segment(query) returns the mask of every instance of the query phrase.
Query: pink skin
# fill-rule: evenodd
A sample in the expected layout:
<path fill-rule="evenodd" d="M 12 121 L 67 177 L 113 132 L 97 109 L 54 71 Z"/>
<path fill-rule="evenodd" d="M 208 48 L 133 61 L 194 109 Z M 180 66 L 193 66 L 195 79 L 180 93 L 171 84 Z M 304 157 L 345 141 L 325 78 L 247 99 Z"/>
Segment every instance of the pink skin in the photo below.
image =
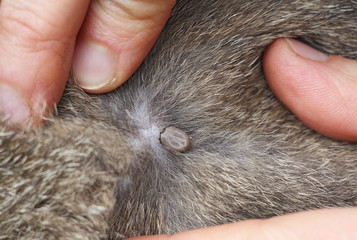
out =
<path fill-rule="evenodd" d="M 13 0 L 2 0 L 0 10 L 0 107 L 3 113 L 9 117 L 11 121 L 17 124 L 24 122 L 30 119 L 37 121 L 46 112 L 45 105 L 50 112 L 55 104 L 59 101 L 64 88 L 73 53 L 76 35 L 81 25 L 89 4 L 89 0 L 82 0 L 74 1 L 70 0 L 56 1 L 49 1 L 33 0 L 29 1 Z M 68 25 L 66 30 L 61 26 Z"/>
<path fill-rule="evenodd" d="M 81 57 L 79 53 L 80 46 L 86 43 L 94 43 L 109 48 L 111 53 L 110 62 L 114 64 L 110 67 L 114 70 L 111 72 L 108 68 L 108 74 L 100 78 L 98 73 L 98 79 L 104 79 L 109 81 L 98 82 L 94 78 L 89 87 L 88 83 L 80 81 L 77 83 L 86 91 L 92 93 L 101 93 L 110 91 L 118 87 L 128 79 L 142 62 L 154 44 L 168 18 L 175 3 L 175 0 L 164 0 L 150 1 L 144 0 L 136 2 L 128 0 L 121 2 L 112 12 L 105 8 L 105 2 L 93 1 L 79 35 L 77 43 L 79 47 L 75 53 L 74 59 L 74 63 L 82 63 L 81 66 L 74 64 L 74 69 L 87 71 L 86 67 L 91 68 L 92 62 L 85 63 L 86 56 Z M 100 61 L 93 63 L 97 66 Z M 108 63 L 103 67 L 107 68 Z M 96 74 L 91 71 L 91 75 Z M 125 2 L 127 6 L 123 6 Z"/>
<path fill-rule="evenodd" d="M 115 62 L 110 68 L 102 67 L 97 68 L 98 72 L 108 71 L 103 77 L 103 73 L 96 73 L 88 69 L 88 64 L 80 64 L 81 68 L 74 68 L 73 74 L 79 74 L 77 78 L 79 85 L 85 85 L 84 91 L 99 93 L 111 91 L 127 80 L 141 63 L 153 45 L 169 16 L 175 0 L 142 1 L 122 0 L 115 8 L 112 1 L 67 0 L 59 1 L 49 1 L 31 0 L 27 1 L 17 0 L 2 0 L 0 10 L 0 111 L 15 125 L 21 125 L 25 123 L 39 123 L 43 116 L 51 112 L 60 99 L 70 70 L 74 50 L 76 53 L 75 62 L 94 54 L 83 51 L 84 42 L 100 44 L 106 51 L 102 51 L 101 60 L 107 56 L 107 62 Z M 82 76 L 90 76 L 82 72 L 85 71 L 102 78 L 108 82 L 91 86 L 84 84 Z"/>
<path fill-rule="evenodd" d="M 344 240 L 350 240 L 357 239 L 357 207 L 352 208 L 347 208 L 325 209 L 312 211 L 308 211 L 271 218 L 263 220 L 249 220 L 218 226 L 188 231 L 172 235 L 164 235 L 146 236 L 130 238 L 127 240 L 241 240 L 255 239 L 264 240 L 272 240 L 276 239 L 293 240 L 333 240 L 337 239 Z"/>
<path fill-rule="evenodd" d="M 342 140 L 357 141 L 357 61 L 337 56 L 325 57 L 311 48 L 295 40 L 291 40 L 278 39 L 267 48 L 264 58 L 264 69 L 266 77 L 271 88 L 280 100 L 303 122 L 313 129 L 327 136 Z M 302 53 L 306 57 L 301 57 Z"/>

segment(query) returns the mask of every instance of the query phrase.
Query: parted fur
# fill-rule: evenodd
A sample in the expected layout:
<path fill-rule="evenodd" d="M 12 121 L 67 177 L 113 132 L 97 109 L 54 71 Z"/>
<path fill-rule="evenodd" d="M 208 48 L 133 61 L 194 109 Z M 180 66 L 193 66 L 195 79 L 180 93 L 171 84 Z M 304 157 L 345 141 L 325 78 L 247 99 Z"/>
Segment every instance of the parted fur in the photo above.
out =
<path fill-rule="evenodd" d="M 357 5 L 356 1 L 324 0 L 289 0 L 285 1 L 263 0 L 224 0 L 184 1 L 178 2 L 161 36 L 145 61 L 128 82 L 113 92 L 102 95 L 88 95 L 69 83 L 56 113 L 41 127 L 30 132 L 11 130 L 3 121 L 0 126 L 0 239 L 116 239 L 143 234 L 170 233 L 250 218 L 262 218 L 309 209 L 357 205 L 357 144 L 337 141 L 324 137 L 305 126 L 275 98 L 267 85 L 262 72 L 262 54 L 267 45 L 280 36 L 297 38 L 329 54 L 339 54 L 357 60 Z M 191 149 L 184 153 L 178 153 L 166 148 L 159 141 L 160 133 L 166 126 L 175 126 L 185 131 L 191 137 Z"/>

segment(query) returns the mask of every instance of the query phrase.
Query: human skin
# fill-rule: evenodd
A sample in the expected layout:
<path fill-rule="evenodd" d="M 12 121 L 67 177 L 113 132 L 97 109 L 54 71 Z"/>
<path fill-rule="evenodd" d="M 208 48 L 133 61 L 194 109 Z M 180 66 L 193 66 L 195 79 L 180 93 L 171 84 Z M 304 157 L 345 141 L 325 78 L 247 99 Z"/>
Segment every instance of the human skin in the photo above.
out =
<path fill-rule="evenodd" d="M 78 85 L 88 92 L 101 93 L 111 91 L 126 81 L 141 63 L 153 45 L 169 16 L 176 0 L 161 0 L 153 1 L 147 0 L 133 1 L 129 0 L 113 1 L 66 0 L 62 1 L 51 1 L 31 0 L 27 1 L 15 0 L 1 0 L 0 7 L 0 110 L 9 120 L 13 125 L 20 126 L 41 122 L 42 118 L 52 111 L 61 97 L 72 65 L 72 73 Z"/>
<path fill-rule="evenodd" d="M 260 220 L 254 219 L 218 226 L 184 232 L 172 235 L 161 235 L 140 237 L 130 238 L 130 240 L 238 240 L 246 240 L 250 239 L 269 240 L 277 239 L 292 240 L 304 239 L 305 240 L 319 240 L 317 239 L 332 240 L 336 239 L 345 240 L 357 239 L 357 232 L 356 228 L 357 220 L 357 208 L 337 208 L 335 209 L 327 209 L 308 211 Z"/>
<path fill-rule="evenodd" d="M 334 55 L 335 56 L 328 56 L 304 44 L 292 39 L 278 39 L 269 46 L 266 50 L 263 63 L 266 78 L 271 88 L 277 97 L 302 121 L 307 125 L 318 132 L 327 136 L 341 140 L 357 142 L 357 60 L 353 60 Z"/>
<path fill-rule="evenodd" d="M 45 4 L 41 1 L 1 0 L 0 8 L 0 111 L 15 125 L 41 122 L 42 118 L 52 111 L 60 99 L 72 64 L 72 74 L 78 85 L 88 92 L 101 93 L 111 91 L 125 82 L 141 63 L 151 48 L 168 18 L 175 1 L 171 0 L 150 1 L 144 0 L 134 2 L 130 0 L 120 1 L 114 8 L 106 1 L 91 1 L 87 0 L 71 1 L 52 1 Z M 306 124 L 324 135 L 343 140 L 357 141 L 356 92 L 357 61 L 337 56 L 325 57 L 307 46 L 302 52 L 308 55 L 323 57 L 318 61 L 303 57 L 294 51 L 291 44 L 295 40 L 285 41 L 278 39 L 267 48 L 264 58 L 264 67 L 267 80 L 275 94 L 286 105 Z M 304 49 L 302 43 L 297 49 Z"/>
<path fill-rule="evenodd" d="M 42 118 L 52 111 L 62 95 L 70 68 L 75 80 L 85 91 L 93 93 L 103 93 L 113 90 L 127 80 L 141 63 L 153 45 L 168 18 L 175 1 L 171 0 L 150 1 L 146 0 L 136 1 L 127 0 L 118 2 L 114 7 L 107 1 L 91 1 L 87 0 L 71 1 L 52 1 L 45 4 L 41 1 L 1 0 L 0 8 L 0 111 L 15 125 L 41 122 Z M 264 58 L 264 67 L 267 80 L 277 97 L 311 128 L 327 136 L 343 140 L 357 141 L 357 110 L 356 106 L 357 98 L 356 89 L 357 61 L 337 56 L 328 57 L 302 44 L 295 44 L 300 52 L 308 55 L 307 58 L 293 50 L 292 45 L 298 41 L 278 39 L 267 48 Z M 321 59 L 309 59 L 317 56 Z"/>

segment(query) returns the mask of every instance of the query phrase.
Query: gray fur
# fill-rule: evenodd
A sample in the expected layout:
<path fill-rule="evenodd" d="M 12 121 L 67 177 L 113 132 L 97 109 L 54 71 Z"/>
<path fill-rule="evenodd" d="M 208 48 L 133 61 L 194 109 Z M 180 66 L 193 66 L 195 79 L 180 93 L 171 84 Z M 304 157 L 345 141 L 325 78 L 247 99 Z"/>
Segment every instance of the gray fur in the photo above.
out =
<path fill-rule="evenodd" d="M 182 1 L 178 2 L 167 25 L 147 59 L 127 83 L 111 93 L 99 96 L 86 94 L 69 83 L 58 109 L 58 115 L 51 118 L 44 126 L 31 132 L 12 131 L 2 122 L 0 136 L 0 239 L 116 239 L 143 234 L 170 233 L 250 218 L 262 218 L 309 209 L 357 205 L 357 149 L 355 144 L 332 140 L 310 130 L 287 110 L 273 95 L 267 85 L 262 73 L 262 54 L 266 46 L 275 39 L 282 36 L 298 38 L 329 54 L 339 54 L 357 60 L 357 5 L 356 1 L 325 0 L 319 1 L 228 0 Z M 160 131 L 169 126 L 176 126 L 191 136 L 191 149 L 185 153 L 178 153 L 161 146 L 159 139 Z"/>

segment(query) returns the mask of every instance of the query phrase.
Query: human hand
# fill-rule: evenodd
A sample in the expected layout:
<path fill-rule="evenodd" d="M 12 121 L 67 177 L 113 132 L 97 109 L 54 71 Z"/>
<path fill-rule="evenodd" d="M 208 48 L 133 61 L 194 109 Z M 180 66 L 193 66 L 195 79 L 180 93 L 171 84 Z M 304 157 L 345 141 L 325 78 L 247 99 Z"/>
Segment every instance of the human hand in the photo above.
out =
<path fill-rule="evenodd" d="M 263 60 L 265 75 L 271 88 L 276 95 L 296 116 L 308 126 L 322 134 L 336 139 L 357 142 L 357 60 L 353 60 L 337 56 L 328 56 L 302 43 L 292 39 L 278 39 L 267 48 Z"/>
<path fill-rule="evenodd" d="M 275 239 L 294 240 L 302 239 L 307 240 L 317 240 L 319 239 L 330 240 L 340 239 L 338 240 L 357 239 L 357 207 L 352 208 L 345 208 L 327 209 L 308 211 L 271 218 L 263 220 L 247 220 L 235 223 L 183 232 L 172 235 L 160 235 L 140 237 L 130 238 L 130 240 L 227 240 L 248 239 L 271 240 Z"/>
<path fill-rule="evenodd" d="M 73 55 L 73 73 L 78 85 L 88 92 L 99 93 L 111 91 L 127 80 L 141 63 L 151 48 L 168 18 L 175 0 L 139 1 L 126 0 L 102 1 L 78 0 L 48 1 L 32 0 L 28 1 L 16 0 L 0 0 L 0 111 L 15 125 L 41 121 L 42 117 L 53 110 L 55 105 L 61 98 L 70 69 Z"/>

